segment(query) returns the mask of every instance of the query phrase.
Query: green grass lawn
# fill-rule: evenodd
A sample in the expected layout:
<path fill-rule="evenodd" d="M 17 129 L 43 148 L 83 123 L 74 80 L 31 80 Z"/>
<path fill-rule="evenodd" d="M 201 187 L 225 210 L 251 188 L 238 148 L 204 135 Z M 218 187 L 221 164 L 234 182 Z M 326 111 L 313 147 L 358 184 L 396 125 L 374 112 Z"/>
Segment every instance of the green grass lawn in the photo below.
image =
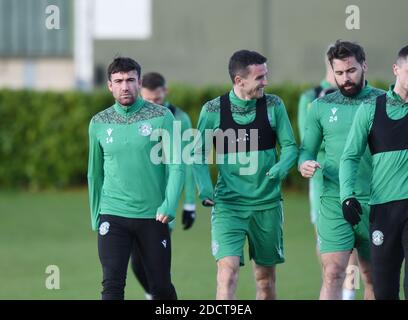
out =
<path fill-rule="evenodd" d="M 0 231 L 0 299 L 99 299 L 101 288 L 101 269 L 97 253 L 97 234 L 91 231 L 86 190 L 64 192 L 22 193 L 4 192 L 0 193 L 0 210 L 1 214 Z M 285 195 L 285 246 L 286 262 L 278 267 L 277 277 L 278 295 L 279 299 L 317 299 L 321 283 L 319 266 L 316 258 L 314 232 L 309 220 L 307 195 L 292 192 Z M 177 225 L 173 234 L 173 255 L 172 268 L 173 280 L 180 299 L 213 299 L 215 295 L 216 266 L 210 250 L 210 210 L 199 205 L 197 221 L 191 230 L 185 231 L 181 229 L 181 221 L 177 221 Z M 255 289 L 251 265 L 246 257 L 246 265 L 241 268 L 237 294 L 237 299 L 254 299 Z M 60 290 L 46 290 L 45 282 L 48 275 L 45 271 L 48 265 L 57 265 L 60 270 Z M 143 291 L 129 271 L 126 292 L 126 299 L 144 299 Z M 362 293 L 362 288 L 358 293 L 359 298 Z"/>

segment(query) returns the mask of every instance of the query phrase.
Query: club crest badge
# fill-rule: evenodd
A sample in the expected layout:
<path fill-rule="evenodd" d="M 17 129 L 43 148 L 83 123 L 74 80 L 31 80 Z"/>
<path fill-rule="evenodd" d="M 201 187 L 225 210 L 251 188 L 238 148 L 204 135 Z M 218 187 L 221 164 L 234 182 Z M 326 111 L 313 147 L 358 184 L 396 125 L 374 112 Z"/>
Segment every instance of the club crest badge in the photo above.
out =
<path fill-rule="evenodd" d="M 372 234 L 372 241 L 374 245 L 379 246 L 383 244 L 384 240 L 384 235 L 381 231 L 377 230 L 375 230 Z"/>
<path fill-rule="evenodd" d="M 149 136 L 152 132 L 152 127 L 150 123 L 142 123 L 139 127 L 138 129 L 140 134 L 140 135 L 145 136 Z"/>
<path fill-rule="evenodd" d="M 100 225 L 99 230 L 99 234 L 102 236 L 106 235 L 109 231 L 110 224 L 108 223 L 110 222 L 104 222 Z"/>

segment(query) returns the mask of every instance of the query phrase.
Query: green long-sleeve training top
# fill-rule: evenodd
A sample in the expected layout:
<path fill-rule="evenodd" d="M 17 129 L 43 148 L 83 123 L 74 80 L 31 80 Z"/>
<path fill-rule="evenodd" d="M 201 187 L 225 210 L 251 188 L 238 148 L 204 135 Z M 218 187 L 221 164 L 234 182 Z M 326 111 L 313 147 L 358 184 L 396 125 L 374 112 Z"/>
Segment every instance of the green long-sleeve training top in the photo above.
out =
<path fill-rule="evenodd" d="M 210 176 L 208 162 L 209 154 L 212 149 L 212 141 L 207 141 L 210 137 L 205 134 L 206 130 L 213 133 L 219 129 L 220 123 L 220 96 L 204 104 L 199 118 L 198 130 L 202 139 L 194 148 L 193 157 L 196 161 L 193 166 L 195 178 L 197 182 L 200 199 L 213 199 L 218 206 L 238 210 L 264 210 L 278 206 L 281 199 L 281 192 L 280 183 L 286 176 L 289 170 L 296 162 L 298 150 L 289 119 L 283 101 L 275 95 L 266 94 L 267 112 L 271 127 L 276 131 L 277 143 L 280 147 L 280 158 L 276 148 L 259 151 L 238 152 L 233 155 L 236 164 L 228 163 L 228 158 L 232 154 L 223 154 L 215 156 L 218 170 L 218 176 L 216 185 L 214 190 Z M 254 121 L 256 113 L 256 100 L 242 100 L 237 97 L 232 89 L 229 95 L 233 120 L 239 124 L 247 124 Z M 238 158 L 243 155 L 247 157 L 248 163 L 244 165 Z M 243 175 L 241 169 L 248 168 L 248 174 Z"/>
<path fill-rule="evenodd" d="M 325 150 L 325 160 L 322 168 L 323 172 L 323 191 L 322 196 L 327 197 L 340 198 L 339 175 L 339 171 L 340 157 L 342 156 L 346 140 L 352 124 L 355 115 L 360 105 L 364 102 L 384 93 L 384 91 L 371 87 L 367 83 L 360 93 L 353 97 L 347 97 L 341 94 L 340 90 L 318 99 L 313 102 L 306 121 L 305 132 L 303 140 L 300 149 L 300 153 L 298 165 L 302 164 L 305 160 L 315 160 L 322 142 L 324 142 Z M 371 178 L 372 168 L 371 156 L 368 149 L 366 148 L 363 156 L 356 173 L 356 181 L 355 196 L 364 201 L 368 201 L 370 192 L 370 187 L 369 182 Z"/>
<path fill-rule="evenodd" d="M 138 97 L 133 105 L 126 107 L 121 105 L 117 102 L 112 106 L 94 116 L 91 120 L 89 127 L 89 148 L 88 181 L 92 229 L 97 230 L 100 214 L 108 214 L 131 218 L 155 218 L 156 213 L 161 213 L 169 216 L 170 220 L 174 218 L 184 180 L 184 167 L 179 156 L 181 147 L 177 143 L 173 143 L 173 125 L 174 117 L 167 108 L 150 103 Z"/>
<path fill-rule="evenodd" d="M 408 150 L 401 150 L 397 151 L 393 151 L 377 153 L 372 156 L 373 166 L 373 170 L 371 182 L 371 193 L 369 203 L 372 205 L 385 203 L 398 200 L 408 199 Z M 341 160 L 340 167 L 340 183 L 341 199 L 343 200 L 352 196 L 356 189 L 356 183 L 355 174 L 358 169 L 361 157 L 367 147 L 368 137 L 373 123 L 376 105 L 376 98 L 363 103 L 357 112 L 347 140 Z M 388 117 L 394 120 L 398 120 L 404 117 L 408 114 L 408 103 L 403 101 L 394 91 L 394 85 L 391 85 L 387 93 L 386 100 L 386 110 Z M 408 139 L 408 137 L 401 137 L 401 139 Z"/>

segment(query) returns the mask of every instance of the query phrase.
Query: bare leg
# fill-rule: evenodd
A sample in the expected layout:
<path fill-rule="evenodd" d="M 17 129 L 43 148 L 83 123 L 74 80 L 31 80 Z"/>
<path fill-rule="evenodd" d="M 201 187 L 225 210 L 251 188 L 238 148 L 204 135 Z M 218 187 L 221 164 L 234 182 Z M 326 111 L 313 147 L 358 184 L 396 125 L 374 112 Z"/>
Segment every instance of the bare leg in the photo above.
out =
<path fill-rule="evenodd" d="M 235 294 L 238 278 L 240 262 L 240 257 L 236 256 L 230 256 L 219 259 L 217 263 L 217 287 L 216 300 L 230 300 L 235 299 Z"/>
<path fill-rule="evenodd" d="M 362 279 L 364 283 L 364 299 L 367 300 L 375 300 L 374 290 L 373 286 L 372 271 L 370 262 L 369 262 L 365 260 L 361 257 L 359 257 L 360 270 Z"/>
<path fill-rule="evenodd" d="M 253 265 L 253 269 L 256 283 L 256 300 L 276 300 L 276 274 L 275 270 L 276 270 L 275 266 L 268 267 L 257 265 L 254 261 Z"/>
<path fill-rule="evenodd" d="M 344 281 L 345 277 L 345 273 L 347 265 L 350 255 L 350 251 L 340 251 L 342 252 L 325 253 L 321 254 L 321 258 L 323 270 L 323 282 L 320 294 L 320 300 L 342 300 L 342 285 Z"/>
<path fill-rule="evenodd" d="M 356 286 L 355 282 L 356 278 L 356 272 L 359 272 L 358 261 L 356 249 L 353 249 L 353 250 L 350 256 L 346 270 L 346 277 L 343 284 L 343 300 L 354 300 Z"/>

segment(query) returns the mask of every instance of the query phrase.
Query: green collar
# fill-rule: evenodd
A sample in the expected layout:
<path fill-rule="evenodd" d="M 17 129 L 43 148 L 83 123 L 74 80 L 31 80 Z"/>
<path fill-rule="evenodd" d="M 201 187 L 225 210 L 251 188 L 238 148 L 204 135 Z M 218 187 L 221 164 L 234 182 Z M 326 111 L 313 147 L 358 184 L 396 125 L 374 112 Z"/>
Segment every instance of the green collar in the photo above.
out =
<path fill-rule="evenodd" d="M 229 97 L 231 104 L 233 104 L 240 107 L 246 107 L 244 108 L 251 107 L 255 107 L 256 105 L 256 99 L 247 100 L 243 100 L 236 96 L 233 89 L 229 92 Z"/>
<path fill-rule="evenodd" d="M 389 86 L 389 89 L 387 93 L 387 96 L 392 99 L 397 101 L 398 103 L 403 104 L 408 104 L 408 102 L 403 101 L 401 97 L 394 91 L 395 85 L 396 84 L 393 84 Z"/>
<path fill-rule="evenodd" d="M 124 106 L 122 105 L 117 101 L 115 102 L 114 107 L 115 111 L 122 115 L 126 115 L 131 114 L 139 110 L 143 105 L 145 101 L 138 95 L 135 101 L 132 105 L 128 106 Z"/>
<path fill-rule="evenodd" d="M 361 90 L 359 94 L 352 98 L 359 98 L 364 96 L 370 92 L 373 88 L 369 85 L 367 80 L 365 80 L 365 85 L 363 89 Z"/>

